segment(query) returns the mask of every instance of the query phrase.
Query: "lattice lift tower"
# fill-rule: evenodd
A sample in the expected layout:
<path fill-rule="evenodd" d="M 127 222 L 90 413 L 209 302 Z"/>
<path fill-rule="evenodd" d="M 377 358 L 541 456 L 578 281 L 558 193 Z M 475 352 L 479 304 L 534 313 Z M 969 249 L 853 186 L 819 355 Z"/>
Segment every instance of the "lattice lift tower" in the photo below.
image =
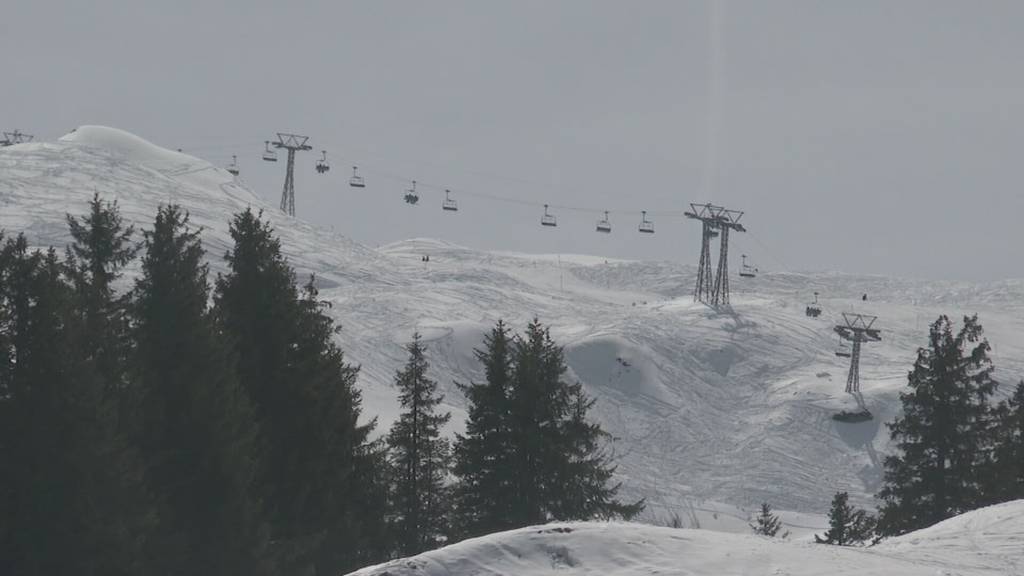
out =
<path fill-rule="evenodd" d="M 840 339 L 852 342 L 851 350 L 849 356 L 851 360 L 846 387 L 846 393 L 859 393 L 860 389 L 859 368 L 861 345 L 866 342 L 881 342 L 880 330 L 872 327 L 878 317 L 853 313 L 842 313 L 844 324 L 839 324 L 834 327 L 835 332 L 839 335 Z M 840 356 L 846 355 L 836 352 Z"/>
<path fill-rule="evenodd" d="M 734 230 L 745 233 L 745 227 L 739 222 L 743 215 L 743 212 L 709 204 L 691 204 L 691 211 L 683 213 L 688 217 L 702 222 L 702 243 L 696 283 L 694 291 L 694 300 L 716 308 L 729 305 L 730 297 L 728 259 L 728 247 L 729 231 Z M 711 252 L 710 248 L 711 240 L 719 236 L 719 258 L 716 271 L 712 278 Z"/>
<path fill-rule="evenodd" d="M 292 216 L 295 216 L 294 166 L 295 151 L 307 151 L 313 148 L 306 143 L 310 137 L 292 134 L 282 133 L 277 133 L 278 140 L 270 143 L 276 148 L 282 148 L 288 151 L 286 174 L 280 205 L 281 210 Z"/>
<path fill-rule="evenodd" d="M 4 139 L 0 141 L 0 147 L 5 147 L 23 143 L 29 142 L 33 139 L 33 135 L 25 134 L 16 129 L 12 132 L 3 132 Z"/>

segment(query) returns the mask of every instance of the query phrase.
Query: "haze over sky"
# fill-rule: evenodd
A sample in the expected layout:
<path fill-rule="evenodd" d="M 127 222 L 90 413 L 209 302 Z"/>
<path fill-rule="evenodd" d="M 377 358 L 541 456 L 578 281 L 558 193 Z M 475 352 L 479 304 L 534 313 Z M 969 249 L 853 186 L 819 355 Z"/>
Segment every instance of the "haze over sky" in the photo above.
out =
<path fill-rule="evenodd" d="M 733 258 L 746 251 L 763 270 L 824 270 L 970 280 L 1024 277 L 1021 170 L 1024 135 L 1024 3 L 1013 1 L 646 1 L 271 2 L 6 0 L 0 4 L 0 130 L 18 128 L 49 141 L 84 123 L 114 126 L 224 165 L 237 153 L 243 179 L 276 205 L 285 166 L 260 161 L 264 141 L 279 131 L 307 134 L 316 151 L 300 154 L 296 177 L 298 215 L 373 246 L 420 235 L 478 248 L 696 262 L 700 227 L 680 215 L 689 202 L 710 201 L 743 210 L 750 234 L 734 236 Z M 598 213 L 553 209 L 560 222 L 555 230 L 538 225 L 543 203 L 612 211 L 613 234 L 594 233 Z M 415 208 L 401 201 L 408 177 L 427 183 Z M 440 210 L 443 187 L 452 188 L 462 208 L 456 215 Z M 642 209 L 650 210 L 658 233 L 640 236 L 636 230 Z M 359 191 L 346 185 L 352 163 L 360 165 L 368 187 Z M 312 169 L 322 148 L 334 167 L 325 177 Z"/>

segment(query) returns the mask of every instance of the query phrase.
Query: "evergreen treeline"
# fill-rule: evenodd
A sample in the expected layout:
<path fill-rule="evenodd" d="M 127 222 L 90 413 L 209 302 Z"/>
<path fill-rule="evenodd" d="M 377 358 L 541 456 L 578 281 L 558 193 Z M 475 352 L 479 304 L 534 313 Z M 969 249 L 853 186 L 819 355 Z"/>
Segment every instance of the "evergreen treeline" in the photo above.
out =
<path fill-rule="evenodd" d="M 1024 450 L 1024 405 L 1024 383 L 1018 386 L 1015 394 L 1007 400 L 994 405 L 990 399 L 998 387 L 992 376 L 994 367 L 989 356 L 990 348 L 976 316 L 966 317 L 957 331 L 947 316 L 941 316 L 930 326 L 928 345 L 919 349 L 914 366 L 908 377 L 909 391 L 901 394 L 902 414 L 889 424 L 890 433 L 899 453 L 886 457 L 884 485 L 878 496 L 882 500 L 878 520 L 878 531 L 881 536 L 897 535 L 929 526 L 958 514 L 986 505 L 1024 497 L 1024 468 L 1020 457 Z"/>
<path fill-rule="evenodd" d="M 999 384 L 992 378 L 994 367 L 989 355 L 991 349 L 977 316 L 965 317 L 958 331 L 944 314 L 930 325 L 927 346 L 920 348 L 908 379 L 909 391 L 900 394 L 902 413 L 888 425 L 897 452 L 884 459 L 884 483 L 877 497 L 880 501 L 877 518 L 848 505 L 846 492 L 836 493 L 830 513 L 830 528 L 824 537 L 815 536 L 819 543 L 850 545 L 921 529 L 967 511 L 995 503 L 1024 498 L 1024 382 L 1019 383 L 1010 397 L 995 404 L 992 400 Z"/>
<path fill-rule="evenodd" d="M 610 483 L 615 469 L 602 441 L 607 435 L 599 426 L 585 418 L 594 401 L 586 396 L 580 384 L 565 383 L 562 378 L 566 368 L 562 349 L 552 341 L 549 331 L 535 319 L 521 336 L 515 335 L 499 320 L 476 355 L 485 368 L 485 382 L 461 386 L 469 401 L 466 435 L 456 437 L 454 473 L 460 478 L 455 485 L 454 526 L 460 536 L 472 536 L 555 520 L 577 520 L 591 518 L 631 518 L 643 509 L 644 502 L 624 503 L 616 498 L 620 485 Z"/>
<path fill-rule="evenodd" d="M 0 574 L 22 575 L 336 574 L 394 557 L 418 553 L 458 539 L 555 520 L 632 518 L 645 503 L 620 501 L 607 434 L 587 416 L 594 402 L 578 383 L 566 383 L 564 353 L 537 319 L 518 335 L 499 320 L 475 353 L 484 371 L 484 381 L 457 385 L 469 403 L 465 431 L 449 443 L 442 430 L 449 420 L 418 333 L 407 346 L 408 362 L 394 377 L 402 412 L 386 434 L 375 437 L 376 420 L 363 417 L 357 381 L 359 368 L 348 363 L 333 339 L 338 328 L 325 312 L 313 278 L 300 287 L 270 225 L 250 209 L 235 216 L 229 226 L 234 245 L 224 254 L 228 269 L 211 283 L 199 234 L 179 206 L 161 206 L 150 229 L 140 234 L 123 223 L 117 206 L 94 197 L 85 216 L 67 218 L 72 240 L 65 252 L 29 250 L 25 236 L 0 237 Z M 1024 497 L 1024 382 L 998 404 L 989 346 L 977 317 L 967 317 L 958 331 L 944 315 L 932 324 L 901 396 L 902 414 L 888 425 L 898 452 L 886 458 L 878 518 L 849 506 L 847 493 L 836 494 L 823 543 L 848 545 L 918 529 L 980 506 Z M 765 504 L 753 530 L 767 535 L 779 532 L 779 520 Z M 122 270 L 138 258 L 139 274 L 130 287 L 122 280 Z"/>
<path fill-rule="evenodd" d="M 403 412 L 384 438 L 374 439 L 375 420 L 362 416 L 357 367 L 349 364 L 332 338 L 338 329 L 325 311 L 312 278 L 300 288 L 270 225 L 250 209 L 235 216 L 229 226 L 234 245 L 226 252 L 227 271 L 211 283 L 199 234 L 179 206 L 161 206 L 150 229 L 140 234 L 123 223 L 117 205 L 94 198 L 85 217 L 67 217 L 73 241 L 64 253 L 30 251 L 24 236 L 0 239 L 0 574 L 22 575 L 336 574 L 400 555 L 416 553 L 463 537 L 550 520 L 631 517 L 644 505 L 619 503 L 604 431 L 586 417 L 593 403 L 578 384 L 565 383 L 562 352 L 539 322 L 531 322 L 523 336 L 514 336 L 500 321 L 477 354 L 485 369 L 485 383 L 460 386 L 471 406 L 466 433 L 451 446 L 440 431 L 450 416 L 437 410 L 442 398 L 429 374 L 426 347 L 417 334 L 408 346 L 409 362 L 394 378 Z M 131 287 L 121 280 L 122 269 L 138 258 L 139 272 Z"/>

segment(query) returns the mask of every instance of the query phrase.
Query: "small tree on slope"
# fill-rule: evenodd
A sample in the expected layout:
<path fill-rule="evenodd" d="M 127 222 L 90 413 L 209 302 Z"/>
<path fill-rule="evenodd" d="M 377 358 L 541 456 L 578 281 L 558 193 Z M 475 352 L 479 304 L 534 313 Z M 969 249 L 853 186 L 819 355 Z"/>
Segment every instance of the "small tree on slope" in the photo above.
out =
<path fill-rule="evenodd" d="M 946 316 L 940 316 L 930 327 L 928 347 L 919 349 L 917 360 L 907 380 L 911 390 L 900 395 L 904 413 L 888 425 L 899 453 L 885 458 L 884 485 L 878 496 L 882 501 L 879 517 L 879 533 L 884 536 L 897 535 L 925 527 L 983 504 L 985 500 L 985 473 L 990 469 L 993 429 L 989 399 L 998 385 L 991 378 L 993 367 L 988 355 L 990 348 L 976 317 L 965 317 L 963 326 L 954 337 L 952 324 Z"/>
<path fill-rule="evenodd" d="M 755 534 L 771 537 L 775 537 L 781 527 L 781 522 L 777 515 L 773 514 L 771 506 L 767 503 L 762 503 L 759 514 L 755 518 L 755 523 L 749 525 Z M 788 534 L 788 532 L 782 535 L 784 539 Z"/>
<path fill-rule="evenodd" d="M 874 531 L 875 519 L 862 509 L 856 509 L 848 505 L 848 492 L 838 492 L 833 498 L 829 515 L 829 529 L 823 538 L 816 535 L 814 540 L 818 543 L 845 546 L 856 544 L 861 545 L 866 541 L 870 540 Z"/>
<path fill-rule="evenodd" d="M 436 409 L 443 399 L 437 392 L 437 383 L 426 376 L 429 365 L 424 356 L 425 348 L 417 332 L 408 346 L 409 358 L 405 367 L 396 374 L 395 380 L 403 413 L 393 425 L 387 437 L 393 476 L 393 505 L 396 536 L 399 553 L 404 556 L 413 555 L 438 546 L 447 532 L 450 500 L 445 483 L 450 461 L 450 452 L 447 440 L 440 436 L 440 428 L 450 420 L 450 413 L 438 414 Z"/>

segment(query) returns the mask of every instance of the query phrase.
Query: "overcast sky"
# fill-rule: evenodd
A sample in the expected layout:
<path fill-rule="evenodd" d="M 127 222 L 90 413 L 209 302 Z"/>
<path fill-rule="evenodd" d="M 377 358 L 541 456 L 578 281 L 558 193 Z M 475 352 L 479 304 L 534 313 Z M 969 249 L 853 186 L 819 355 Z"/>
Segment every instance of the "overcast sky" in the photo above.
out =
<path fill-rule="evenodd" d="M 971 280 L 1024 277 L 1021 174 L 1024 161 L 1024 1 L 856 1 L 543 1 L 331 2 L 88 1 L 3 0 L 0 4 L 0 130 L 18 128 L 50 140 L 83 123 L 124 128 L 156 143 L 225 164 L 237 153 L 243 178 L 275 205 L 279 200 L 285 165 L 261 162 L 262 143 L 281 130 L 308 135 L 316 151 L 299 155 L 296 178 L 298 215 L 374 245 L 422 235 L 480 248 L 697 261 L 700 228 L 680 215 L 689 202 L 710 201 L 745 211 L 748 234 L 734 236 L 733 254 L 749 253 L 763 270 L 825 270 Z M 539 226 L 542 203 L 612 211 L 613 234 L 596 234 L 597 213 L 556 209 L 558 228 Z M 407 177 L 424 183 L 419 207 L 402 202 Z M 657 232 L 652 236 L 638 234 L 639 210 L 650 210 Z M 458 214 L 441 212 L 442 191 L 450 187 L 461 205 Z M 347 186 L 351 164 L 359 164 L 368 184 L 362 191 Z M 312 169 L 323 148 L 334 168 L 323 177 Z"/>

